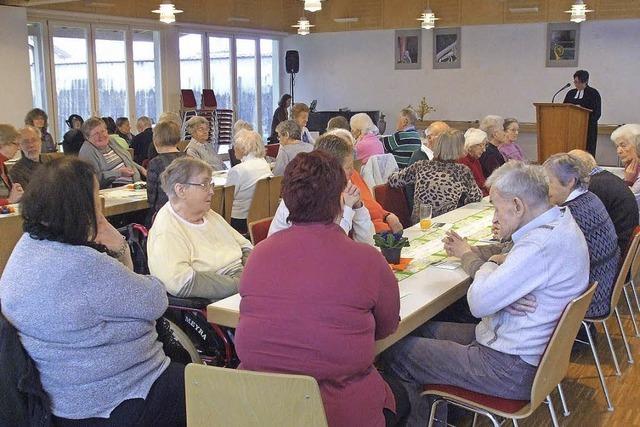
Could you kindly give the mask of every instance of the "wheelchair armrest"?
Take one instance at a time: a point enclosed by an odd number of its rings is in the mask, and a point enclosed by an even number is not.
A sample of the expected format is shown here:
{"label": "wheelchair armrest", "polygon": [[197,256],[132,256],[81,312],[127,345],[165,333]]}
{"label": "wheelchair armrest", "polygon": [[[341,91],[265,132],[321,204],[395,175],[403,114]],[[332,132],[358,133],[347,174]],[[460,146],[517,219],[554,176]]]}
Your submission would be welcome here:
{"label": "wheelchair armrest", "polygon": [[205,298],[200,298],[196,297],[190,298],[181,298],[168,294],[168,298],[169,306],[181,307],[195,309],[203,309],[207,307],[211,302],[211,301]]}

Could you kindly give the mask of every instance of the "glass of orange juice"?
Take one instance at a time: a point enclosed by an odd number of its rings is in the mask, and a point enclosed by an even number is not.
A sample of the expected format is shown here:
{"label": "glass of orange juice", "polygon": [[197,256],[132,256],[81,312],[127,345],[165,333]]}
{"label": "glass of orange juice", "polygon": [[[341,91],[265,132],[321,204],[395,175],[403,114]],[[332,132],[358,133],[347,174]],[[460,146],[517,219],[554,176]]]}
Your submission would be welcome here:
{"label": "glass of orange juice", "polygon": [[432,206],[429,204],[420,204],[420,227],[422,231],[428,230],[432,224]]}

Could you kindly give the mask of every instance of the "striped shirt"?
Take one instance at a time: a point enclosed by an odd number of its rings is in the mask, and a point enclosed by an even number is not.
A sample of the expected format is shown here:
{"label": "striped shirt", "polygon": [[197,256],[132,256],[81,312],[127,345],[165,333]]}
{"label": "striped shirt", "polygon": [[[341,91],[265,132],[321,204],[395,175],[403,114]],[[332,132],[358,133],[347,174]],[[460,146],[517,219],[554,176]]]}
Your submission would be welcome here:
{"label": "striped shirt", "polygon": [[412,155],[415,151],[419,150],[422,144],[419,134],[414,127],[409,127],[405,129],[397,132],[392,135],[383,137],[382,140],[384,146],[385,152],[393,155],[400,168],[408,166]]}
{"label": "striped shirt", "polygon": [[[109,147],[107,147],[107,151],[101,153],[107,165],[106,171],[112,171],[117,170],[125,166],[125,165],[121,157],[114,151]],[[120,184],[125,184],[133,182],[132,177],[119,176],[113,183],[117,185]]]}

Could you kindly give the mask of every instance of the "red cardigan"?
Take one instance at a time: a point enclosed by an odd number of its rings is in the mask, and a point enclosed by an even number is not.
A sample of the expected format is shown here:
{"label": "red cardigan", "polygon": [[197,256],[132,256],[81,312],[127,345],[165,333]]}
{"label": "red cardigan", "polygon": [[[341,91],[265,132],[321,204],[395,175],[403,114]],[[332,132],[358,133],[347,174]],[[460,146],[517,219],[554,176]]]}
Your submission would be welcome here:
{"label": "red cardigan", "polygon": [[479,159],[473,157],[468,154],[461,158],[460,158],[458,162],[467,166],[471,170],[475,180],[479,188],[481,189],[483,196],[487,196],[489,193],[488,189],[485,186],[485,179]]}
{"label": "red cardigan", "polygon": [[241,296],[240,319],[236,332],[235,346],[243,369],[256,371],[310,375],[318,380],[329,426],[385,426],[383,408],[395,409],[395,402],[390,389],[373,365],[375,354],[375,340],[384,338],[394,332],[399,322],[399,288],[394,275],[381,254],[373,247],[352,241],[337,224],[298,224],[276,233],[256,246],[249,258],[238,286]]}

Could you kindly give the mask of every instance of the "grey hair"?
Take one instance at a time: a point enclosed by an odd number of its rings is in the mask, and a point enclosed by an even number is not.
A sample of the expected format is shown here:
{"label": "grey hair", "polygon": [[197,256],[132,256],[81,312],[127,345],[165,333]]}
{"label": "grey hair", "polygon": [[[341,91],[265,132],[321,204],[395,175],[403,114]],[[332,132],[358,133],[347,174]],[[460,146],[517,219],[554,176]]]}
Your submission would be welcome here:
{"label": "grey hair", "polygon": [[233,128],[233,133],[234,135],[240,131],[242,130],[246,130],[253,131],[254,129],[252,125],[248,122],[244,120],[238,120],[234,123]]}
{"label": "grey hair", "polygon": [[201,116],[194,116],[188,120],[186,124],[187,128],[187,131],[191,134],[193,133],[198,126],[205,124],[209,127],[209,121],[205,118]]}
{"label": "grey hair", "polygon": [[619,127],[612,132],[611,139],[615,144],[618,140],[623,139],[634,145],[637,155],[640,156],[640,124],[626,124]]}
{"label": "grey hair", "polygon": [[543,163],[543,166],[547,172],[553,174],[561,184],[566,186],[573,179],[577,180],[572,190],[576,188],[584,189],[588,188],[590,170],[578,157],[565,153],[559,153],[551,156]]}
{"label": "grey hair", "polygon": [[352,147],[355,147],[356,141],[351,132],[345,129],[339,128],[335,128],[326,132],[326,134],[332,134],[342,138],[346,140],[350,143]]}
{"label": "grey hair", "polygon": [[158,123],[165,121],[170,121],[176,123],[181,129],[182,123],[182,121],[179,114],[175,112],[171,111],[172,112],[164,112],[159,116]]}
{"label": "grey hair", "polygon": [[37,135],[38,139],[41,139],[42,137],[42,133],[40,129],[32,125],[25,125],[21,130],[20,128],[20,133],[24,132],[25,131],[30,131]]}
{"label": "grey hair", "polygon": [[140,124],[147,128],[152,126],[152,122],[150,118],[146,116],[141,116],[141,117],[137,119],[137,124]]}
{"label": "grey hair", "polygon": [[363,136],[368,133],[373,133],[377,134],[379,131],[375,125],[370,117],[365,113],[358,113],[350,118],[350,124],[351,130],[359,130]]}
{"label": "grey hair", "polygon": [[527,205],[537,206],[549,204],[549,182],[543,167],[538,165],[528,165],[522,162],[513,160],[506,163],[492,173],[486,181],[486,188],[494,188],[499,191],[502,195],[516,197],[526,202]]}
{"label": "grey hair", "polygon": [[282,136],[286,136],[291,139],[297,140],[301,139],[302,130],[298,123],[293,120],[286,120],[281,122],[277,125],[276,130],[277,134]]}
{"label": "grey hair", "polygon": [[489,139],[493,138],[495,133],[500,130],[503,130],[504,123],[504,119],[500,116],[494,115],[487,115],[480,121],[479,128],[488,134]]}
{"label": "grey hair", "polygon": [[202,160],[188,156],[184,156],[176,159],[160,174],[161,186],[164,191],[170,199],[176,197],[175,186],[177,184],[185,184],[198,175],[205,173],[211,178],[213,170],[211,166]]}
{"label": "grey hair", "polygon": [[252,130],[242,129],[234,136],[233,144],[234,150],[239,148],[246,154],[253,153],[257,158],[265,158],[265,148],[261,135]]}
{"label": "grey hair", "polygon": [[464,136],[462,132],[453,128],[442,133],[436,140],[432,147],[434,158],[443,161],[457,161],[464,156]]}
{"label": "grey hair", "polygon": [[406,118],[408,120],[409,124],[413,126],[417,123],[418,119],[416,112],[411,108],[406,107],[408,108],[403,108],[400,113],[402,117]]}

